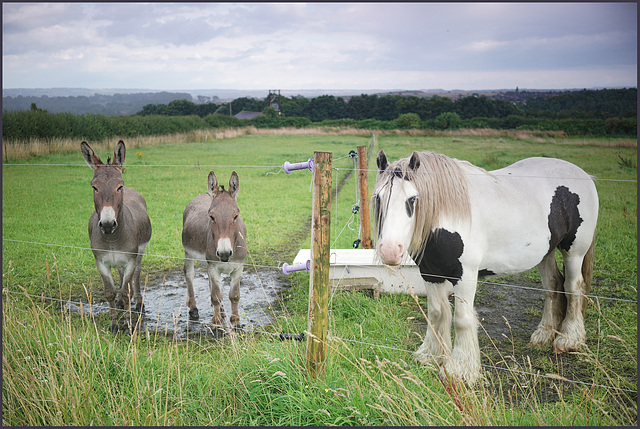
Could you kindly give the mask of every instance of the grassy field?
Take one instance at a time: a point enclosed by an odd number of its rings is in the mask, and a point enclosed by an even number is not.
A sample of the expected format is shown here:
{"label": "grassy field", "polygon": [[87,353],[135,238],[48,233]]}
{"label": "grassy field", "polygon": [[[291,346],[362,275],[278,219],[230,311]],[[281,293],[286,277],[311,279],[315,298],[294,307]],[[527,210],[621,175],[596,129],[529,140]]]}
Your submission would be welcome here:
{"label": "grassy field", "polygon": [[[332,300],[329,353],[325,376],[314,381],[305,374],[305,343],[281,342],[268,334],[235,335],[220,341],[205,337],[181,341],[148,332],[134,338],[109,334],[106,318],[85,318],[61,312],[60,300],[92,298],[103,302],[102,285],[88,244],[87,221],[93,209],[90,182],[92,174],[78,150],[11,161],[3,166],[3,425],[165,425],[472,425],[634,425],[637,421],[637,217],[636,148],[605,141],[574,139],[560,142],[539,137],[448,135],[379,135],[370,154],[369,191],[373,190],[376,151],[383,148],[390,160],[409,155],[412,150],[433,150],[492,170],[529,156],[557,157],[573,162],[600,179],[596,182],[600,203],[592,295],[629,301],[594,300],[587,313],[588,350],[559,359],[549,350],[530,350],[523,346],[531,332],[519,332],[515,325],[512,339],[483,344],[483,364],[505,367],[510,371],[486,371],[486,380],[471,390],[441,384],[434,369],[415,364],[410,353],[421,343],[427,301],[400,295],[385,295],[374,301],[363,294],[337,293]],[[300,248],[308,248],[311,207],[311,173],[302,171],[287,175],[279,168],[285,161],[302,162],[320,150],[334,153],[333,186],[343,185],[332,206],[332,240],[338,248],[350,248],[357,235],[357,222],[348,227],[356,194],[353,176],[344,181],[354,166],[348,151],[372,143],[370,136],[330,135],[247,135],[229,139],[128,146],[124,182],[145,195],[154,232],[143,261],[143,278],[158,278],[182,268],[181,214],[190,199],[206,190],[207,173],[212,169],[223,184],[235,170],[240,178],[239,206],[248,229],[249,264],[258,269],[275,269],[283,262],[290,262]],[[271,332],[300,332],[307,327],[308,273],[294,274]],[[539,282],[535,269],[514,280]],[[112,154],[115,140],[109,149],[96,150],[103,159]],[[586,384],[561,382],[563,376]]]}

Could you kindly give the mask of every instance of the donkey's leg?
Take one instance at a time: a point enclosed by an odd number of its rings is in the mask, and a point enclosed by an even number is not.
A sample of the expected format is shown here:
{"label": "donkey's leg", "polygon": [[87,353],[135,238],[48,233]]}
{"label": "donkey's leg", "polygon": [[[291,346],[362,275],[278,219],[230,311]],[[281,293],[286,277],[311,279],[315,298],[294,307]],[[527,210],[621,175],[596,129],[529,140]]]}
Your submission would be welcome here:
{"label": "donkey's leg", "polygon": [[433,361],[441,364],[449,358],[451,353],[451,322],[452,318],[451,307],[448,298],[453,292],[453,286],[448,280],[443,283],[437,283],[425,282],[427,292],[428,318],[428,326],[423,344],[417,350],[415,356],[417,361],[424,364]]}
{"label": "donkey's leg", "polygon": [[530,341],[530,346],[544,346],[552,344],[557,334],[560,330],[562,321],[565,315],[567,301],[563,289],[564,278],[558,268],[555,257],[555,251],[550,251],[537,266],[541,276],[543,286],[545,290],[545,300],[542,318],[537,328],[531,336]]}
{"label": "donkey's leg", "polygon": [[224,319],[221,313],[221,304],[223,298],[221,288],[221,275],[217,268],[215,263],[208,262],[208,271],[211,300],[214,312],[211,322],[215,325],[223,325]]}
{"label": "donkey's leg", "polygon": [[126,325],[129,329],[131,334],[133,331],[133,316],[131,310],[131,301],[133,294],[133,280],[135,269],[135,259],[131,259],[127,264],[124,269],[123,274],[123,282],[121,286],[121,295],[124,305],[125,314],[126,320]]}
{"label": "donkey's leg", "polygon": [[185,254],[184,271],[186,281],[187,285],[187,305],[189,309],[189,317],[192,319],[199,319],[199,313],[196,304],[195,296],[193,287],[194,273],[194,259],[190,258],[189,254]]}
{"label": "donkey's leg", "polygon": [[117,270],[119,275],[120,283],[121,287],[117,289],[116,300],[116,307],[119,309],[124,309],[124,300],[123,296],[124,290],[121,286],[125,284],[124,277],[124,267],[117,267]]}
{"label": "donkey's leg", "polygon": [[477,269],[470,269],[464,266],[463,277],[454,288],[454,298],[455,306],[453,322],[455,335],[454,345],[450,359],[444,365],[444,375],[449,375],[455,379],[459,379],[470,385],[474,384],[480,376],[480,352],[477,333],[478,323],[474,306],[474,301],[477,284]]}
{"label": "donkey's leg", "polygon": [[134,298],[136,305],[136,310],[141,312],[144,311],[143,306],[143,300],[141,292],[140,283],[141,268],[141,264],[144,252],[146,247],[146,243],[139,246],[138,249],[138,254],[136,257],[136,261],[135,270],[133,276],[134,294]]}
{"label": "donkey's leg", "polygon": [[237,327],[240,321],[238,304],[240,297],[240,288],[241,278],[243,270],[243,265],[241,265],[232,271],[230,275],[230,285],[229,298],[231,302],[232,313],[230,317],[230,321],[233,327]]}
{"label": "donkey's leg", "polygon": [[586,343],[586,332],[584,326],[583,307],[587,287],[582,274],[582,255],[577,255],[567,254],[563,252],[565,269],[565,276],[564,289],[566,293],[567,307],[565,317],[560,330],[560,334],[556,338],[554,344],[554,350],[558,352],[577,351]]}
{"label": "donkey's leg", "polygon": [[117,293],[111,273],[111,269],[106,265],[100,261],[96,259],[96,265],[99,272],[101,276],[103,281],[105,297],[109,304],[111,323],[111,329],[113,333],[117,332],[118,328],[117,319],[118,321],[116,306],[115,302]]}

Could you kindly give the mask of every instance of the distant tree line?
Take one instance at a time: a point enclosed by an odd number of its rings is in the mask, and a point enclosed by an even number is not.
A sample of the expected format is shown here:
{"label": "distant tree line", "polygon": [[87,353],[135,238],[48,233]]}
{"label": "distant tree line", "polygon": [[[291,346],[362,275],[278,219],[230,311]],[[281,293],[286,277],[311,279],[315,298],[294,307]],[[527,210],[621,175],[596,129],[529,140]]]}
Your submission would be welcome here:
{"label": "distant tree line", "polygon": [[[435,118],[443,112],[455,112],[463,119],[480,118],[504,118],[511,115],[553,118],[584,118],[635,117],[637,110],[637,88],[632,89],[567,91],[561,95],[544,99],[536,99],[533,92],[530,99],[524,98],[523,102],[515,103],[483,96],[467,96],[454,101],[446,97],[435,96],[427,98],[414,96],[390,95],[381,96],[364,94],[345,98],[325,95],[309,99],[301,96],[282,97],[281,106],[282,115],[286,117],[307,117],[313,122],[335,119],[372,119],[384,121],[396,120],[402,114],[415,113],[424,121]],[[262,112],[267,105],[267,98],[262,100],[244,97],[222,104],[197,104],[185,99],[173,101],[167,104],[146,104],[138,114],[143,115],[156,114],[172,116],[193,115],[204,117],[209,114],[217,113],[233,115],[243,110]]]}
{"label": "distant tree line", "polygon": [[131,115],[139,112],[146,104],[166,104],[176,100],[182,100],[191,99],[191,95],[187,93],[159,92],[155,93],[115,94],[111,95],[97,94],[90,96],[25,96],[19,95],[14,97],[8,96],[3,96],[3,109],[8,111],[29,110],[31,105],[35,103],[40,108],[53,113],[98,114],[110,116]]}
{"label": "distant tree line", "polygon": [[[282,97],[280,114],[264,100],[242,97],[227,103],[218,104],[212,103],[198,104],[186,99],[173,100],[166,103],[146,103],[137,114],[128,116],[76,115],[69,113],[50,113],[32,103],[30,110],[10,112],[3,109],[3,138],[16,139],[74,137],[92,140],[118,135],[126,137],[189,131],[195,129],[251,126],[265,128],[323,126],[386,130],[397,129],[427,129],[441,130],[463,128],[483,128],[521,130],[561,131],[570,136],[637,136],[637,89],[575,91],[544,99],[529,99],[516,103],[479,96],[467,96],[454,101],[445,97],[425,97],[394,95],[363,95],[346,98],[325,95],[309,99],[301,96]],[[259,111],[264,114],[250,120],[242,120],[232,116],[242,110]]]}

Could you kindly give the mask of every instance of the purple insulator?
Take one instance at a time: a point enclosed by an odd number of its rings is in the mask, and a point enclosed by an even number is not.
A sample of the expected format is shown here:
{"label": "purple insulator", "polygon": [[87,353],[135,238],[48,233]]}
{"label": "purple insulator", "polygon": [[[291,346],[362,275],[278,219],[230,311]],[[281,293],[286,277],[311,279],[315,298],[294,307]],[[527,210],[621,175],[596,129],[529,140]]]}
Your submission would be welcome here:
{"label": "purple insulator", "polygon": [[291,272],[298,271],[306,270],[308,273],[310,270],[311,261],[307,260],[306,264],[302,264],[290,265],[286,263],[283,264],[282,269],[283,273],[288,276]]}
{"label": "purple insulator", "polygon": [[292,164],[287,161],[285,162],[283,166],[284,170],[289,175],[291,171],[296,170],[300,170],[306,168],[313,172],[313,168],[314,162],[313,158],[309,158],[306,162],[301,162]]}

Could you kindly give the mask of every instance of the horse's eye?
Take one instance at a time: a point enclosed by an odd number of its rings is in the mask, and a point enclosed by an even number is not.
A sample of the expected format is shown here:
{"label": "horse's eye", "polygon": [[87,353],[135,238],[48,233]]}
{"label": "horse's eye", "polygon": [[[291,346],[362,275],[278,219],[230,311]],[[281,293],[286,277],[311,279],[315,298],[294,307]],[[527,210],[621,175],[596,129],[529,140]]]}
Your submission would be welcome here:
{"label": "horse's eye", "polygon": [[407,214],[408,217],[412,217],[414,213],[415,206],[416,196],[411,196],[413,197],[408,198],[405,204],[405,207]]}

